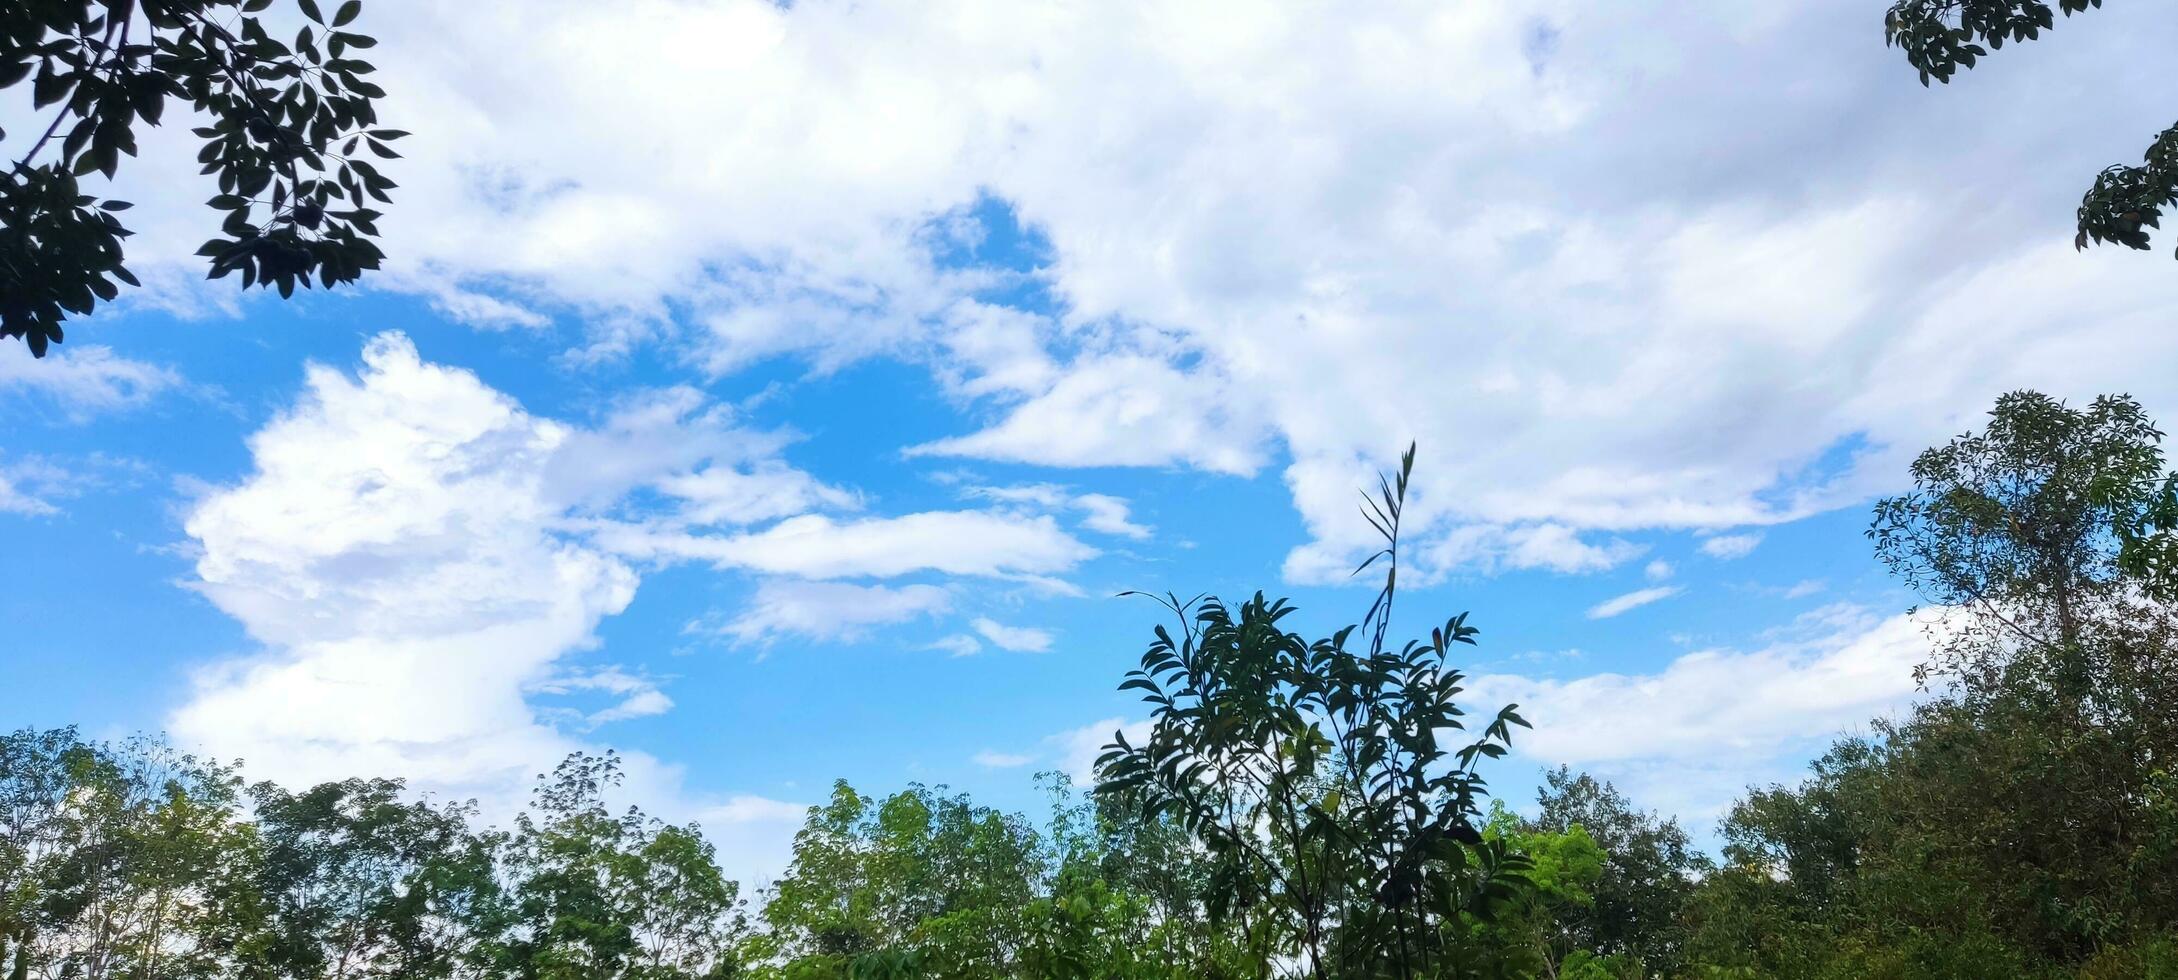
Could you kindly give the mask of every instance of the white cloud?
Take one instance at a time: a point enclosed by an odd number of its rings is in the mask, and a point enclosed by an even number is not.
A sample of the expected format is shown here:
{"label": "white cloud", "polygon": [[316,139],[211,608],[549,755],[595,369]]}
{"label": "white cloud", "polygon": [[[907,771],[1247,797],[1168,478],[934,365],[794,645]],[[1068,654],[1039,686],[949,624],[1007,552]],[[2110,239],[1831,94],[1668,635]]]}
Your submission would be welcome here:
{"label": "white cloud", "polygon": [[[1667,14],[1594,0],[1492,5],[1405,0],[1371,5],[917,2],[475,0],[457,5],[390,0],[367,18],[406,140],[381,286],[413,290],[480,320],[536,323],[542,311],[594,325],[582,350],[605,357],[643,343],[712,374],[787,354],[822,370],[875,355],[924,363],[975,420],[920,451],[1065,466],[1177,466],[1244,474],[1278,462],[1314,539],[1285,564],[1296,577],[1328,576],[1351,549],[1352,491],[1411,438],[1423,447],[1413,543],[1467,569],[1596,570],[1626,559],[1609,536],[1654,528],[1758,527],[1849,503],[1898,483],[1905,455],[1959,428],[2005,387],[2036,384],[2074,396],[2127,389],[2155,406],[2175,403],[2178,289],[2162,256],[2067,249],[2084,145],[2110,160],[2138,150],[2177,75],[2178,25],[2146,8],[2099,12],[2097,30],[2034,51],[2036,71],[1977,72],[1971,84],[1924,92],[1853,6],[1816,0],[1678,5]],[[1036,239],[1027,270],[962,266],[968,214],[1000,201]],[[201,238],[201,207],[140,209],[131,262],[180,261]],[[188,161],[186,132],[159,132],[129,176]],[[2053,79],[2103,78],[2095,113]],[[1547,61],[1524,42],[1543,28],[1559,39]],[[1522,548],[1516,529],[1559,528]]]}
{"label": "white cloud", "polygon": [[49,516],[60,512],[48,499],[71,494],[77,482],[75,475],[41,458],[28,458],[11,462],[0,461],[0,514],[13,514],[27,516]]}
{"label": "white cloud", "polygon": [[928,649],[940,649],[959,658],[968,658],[982,652],[982,643],[967,634],[953,634],[932,643]]}
{"label": "white cloud", "polygon": [[981,643],[973,637],[965,634],[952,634],[930,644],[925,648],[949,652],[956,657],[970,656],[979,653],[982,647]]}
{"label": "white cloud", "polygon": [[[596,431],[537,417],[468,372],[429,363],[398,333],[370,341],[358,374],[312,365],[299,400],[248,440],[254,468],[234,485],[212,488],[189,508],[184,525],[198,552],[194,589],[241,623],[263,652],[206,665],[168,723],[180,739],[214,756],[245,759],[251,776],[298,784],[357,775],[405,777],[419,790],[479,799],[501,819],[524,799],[531,778],[568,752],[601,748],[563,731],[654,715],[673,706],[655,681],[617,668],[575,670],[563,662],[595,644],[599,622],[625,608],[639,584],[636,568],[596,540],[594,511],[626,511],[625,496],[721,465],[777,473],[777,438],[743,429],[687,391],[650,392],[623,405]],[[747,833],[720,841],[722,855],[753,873],[777,873],[799,808],[744,793],[718,804],[683,786],[680,769],[639,752],[624,752],[628,797],[673,820],[710,812]],[[670,507],[651,518],[635,513],[606,525],[684,534],[685,509]],[[562,704],[602,696],[606,703],[589,709]]]}
{"label": "white cloud", "polygon": [[[1904,616],[1878,617],[1856,607],[1832,606],[1800,617],[1790,635],[1756,651],[1711,649],[1685,654],[1652,674],[1603,673],[1566,681],[1495,674],[1474,679],[1465,698],[1477,711],[1515,702],[1535,729],[1515,733],[1515,751],[1546,765],[1566,764],[1640,776],[1652,805],[1674,805],[1694,817],[1723,805],[1757,774],[1789,769],[1810,747],[1908,703],[1916,691],[1912,667],[1926,658],[1927,646],[1920,624]],[[1674,777],[1689,780],[1688,786],[1672,787]]]}
{"label": "white cloud", "polygon": [[951,608],[952,594],[939,586],[916,584],[897,587],[789,580],[766,580],[759,585],[756,595],[739,615],[722,624],[704,623],[691,624],[690,631],[718,634],[742,643],[769,643],[788,636],[800,636],[821,641],[853,641],[865,636],[871,627],[894,624],[945,612]]}
{"label": "white cloud", "polygon": [[1724,560],[1738,559],[1752,553],[1759,545],[1763,539],[1762,534],[1749,533],[1710,536],[1702,541],[1700,549],[1705,555]]}
{"label": "white cloud", "polygon": [[80,422],[98,414],[141,406],[159,394],[182,385],[181,377],[169,368],[127,358],[102,345],[66,345],[52,349],[44,359],[33,358],[25,344],[11,341],[0,345],[0,393],[17,392],[34,395],[69,420]]}
{"label": "white cloud", "polygon": [[802,828],[810,808],[808,804],[783,801],[747,794],[735,794],[716,801],[701,801],[687,804],[672,819],[691,819],[701,824],[707,839],[717,847],[717,862],[730,879],[740,882],[745,897],[780,879],[791,863],[794,836]]}
{"label": "white cloud", "polygon": [[1004,650],[1020,652],[1048,652],[1055,638],[1050,630],[1028,627],[1017,627],[1004,625],[986,617],[978,617],[971,622],[971,627],[987,641]]}
{"label": "white cloud", "polygon": [[804,514],[782,520],[760,531],[733,535],[699,535],[640,525],[612,525],[599,528],[595,538],[615,552],[632,557],[705,559],[720,567],[818,579],[895,576],[926,571],[955,575],[1002,576],[1034,578],[1066,572],[1099,552],[1061,530],[1048,516],[1027,516],[974,511],[939,511],[842,521],[820,514]]}
{"label": "white cloud", "polygon": [[7,473],[0,472],[0,512],[31,516],[44,516],[57,513],[57,508],[17,487]]}
{"label": "white cloud", "polygon": [[1660,581],[1668,579],[1674,574],[1674,566],[1669,562],[1662,559],[1654,559],[1644,567],[1644,576],[1651,581]]}
{"label": "white cloud", "polygon": [[1208,376],[1187,374],[1154,357],[1123,355],[1074,362],[1049,388],[1011,411],[1002,422],[972,434],[944,439],[909,449],[910,455],[944,455],[1020,461],[1056,466],[1185,464],[1217,472],[1250,475],[1263,463],[1264,428],[1251,411],[1251,395]]}
{"label": "white cloud", "polygon": [[1035,761],[1035,756],[1023,754],[1009,754],[986,749],[976,753],[972,760],[976,765],[988,768],[1016,768]]}
{"label": "white cloud", "polygon": [[1075,497],[1075,505],[1084,511],[1083,526],[1093,531],[1143,540],[1151,537],[1152,529],[1132,521],[1129,502],[1111,495],[1091,493]]}
{"label": "white cloud", "polygon": [[663,714],[674,706],[674,702],[650,678],[634,675],[617,666],[586,672],[563,672],[530,685],[527,693],[565,695],[588,691],[599,691],[612,695],[616,701],[606,707],[586,713],[576,711],[571,713],[588,728],[618,721]]}
{"label": "white cloud", "polygon": [[[1470,524],[1429,535],[1427,520],[1410,518],[1406,538],[1422,542],[1403,551],[1402,573],[1423,584],[1433,583],[1455,572],[1470,571],[1488,575],[1505,571],[1540,570],[1566,574],[1586,574],[1609,570],[1639,556],[1645,548],[1618,538],[1585,538],[1569,526],[1554,523],[1515,525]],[[1333,584],[1352,580],[1352,572],[1363,559],[1383,545],[1366,523],[1358,515],[1333,527],[1317,529],[1319,540],[1290,550],[1283,571],[1290,581],[1313,584]]]}
{"label": "white cloud", "polygon": [[1112,740],[1115,733],[1124,733],[1130,744],[1139,746],[1147,739],[1153,727],[1149,720],[1131,720],[1121,717],[1112,717],[1049,736],[1044,741],[1056,759],[1059,770],[1065,773],[1079,786],[1089,786],[1095,783],[1095,761]]}
{"label": "white cloud", "polygon": [[468,373],[424,363],[406,339],[390,333],[370,342],[359,377],[312,366],[301,401],[250,439],[254,473],[197,501],[184,525],[201,549],[195,587],[268,648],[262,656],[210,665],[200,673],[192,698],[171,717],[176,734],[221,756],[246,758],[252,775],[297,784],[352,775],[401,775],[440,792],[518,800],[530,776],[579,744],[541,721],[523,691],[552,677],[558,658],[591,642],[594,627],[633,598],[637,574],[613,557],[553,533],[556,511],[543,477],[569,428],[531,416]]}
{"label": "white cloud", "polygon": [[1611,598],[1592,607],[1586,613],[1587,618],[1594,620],[1612,618],[1636,608],[1676,596],[1685,590],[1680,586],[1659,586],[1634,591]]}
{"label": "white cloud", "polygon": [[972,486],[964,488],[964,496],[1007,503],[1030,505],[1048,511],[1072,510],[1081,513],[1081,525],[1091,531],[1143,540],[1150,537],[1153,529],[1132,521],[1130,502],[1123,498],[1101,493],[1075,493],[1071,488],[1050,483],[1006,487]]}

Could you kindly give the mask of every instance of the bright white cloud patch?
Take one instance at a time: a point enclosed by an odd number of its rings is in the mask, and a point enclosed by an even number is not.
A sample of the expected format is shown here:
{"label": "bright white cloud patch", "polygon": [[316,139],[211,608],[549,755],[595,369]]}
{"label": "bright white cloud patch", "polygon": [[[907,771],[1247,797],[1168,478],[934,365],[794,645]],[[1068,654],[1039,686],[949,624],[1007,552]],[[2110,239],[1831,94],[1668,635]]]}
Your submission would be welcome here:
{"label": "bright white cloud patch", "polygon": [[[1833,507],[1896,483],[1903,454],[1955,430],[2003,388],[2032,383],[2078,397],[2116,389],[2172,404],[2178,288],[2162,255],[2068,251],[2072,205],[2095,165],[2136,152],[2166,108],[2178,23],[2145,7],[2098,13],[2095,28],[2033,51],[2036,71],[1991,71],[1931,93],[1870,33],[1865,9],[1822,0],[1643,7],[1586,0],[1500,5],[1405,0],[1369,5],[934,2],[477,0],[459,5],[390,0],[368,15],[392,94],[384,114],[410,131],[380,284],[433,296],[448,313],[499,326],[571,311],[591,325],[583,356],[611,357],[645,343],[713,374],[784,354],[827,367],[874,355],[922,362],[970,411],[960,431],[914,451],[1065,466],[1180,466],[1247,474],[1278,459],[1313,537],[1286,569],[1310,579],[1357,558],[1350,493],[1412,438],[1422,444],[1422,480],[1410,518],[1418,575],[1457,568],[1592,571],[1626,560],[1611,533],[1758,526]],[[1038,235],[1027,279],[1057,310],[1004,300],[1024,275],[956,260],[988,201]],[[202,215],[139,207],[141,265],[193,249]],[[186,133],[161,132],[138,173],[157,173],[161,148],[186,167]],[[1557,39],[1547,58],[1527,42],[1541,31]],[[2074,112],[2088,79],[2099,111]]]}
{"label": "bright white cloud patch", "polygon": [[714,535],[662,532],[656,527],[620,525],[600,530],[597,539],[630,556],[707,560],[721,567],[817,579],[888,577],[926,571],[955,575],[1039,577],[1066,572],[1098,552],[1065,532],[1048,516],[1029,517],[973,511],[942,511],[843,521],[819,514],[797,515],[748,534]]}
{"label": "bright white cloud patch", "polygon": [[982,649],[982,644],[975,637],[964,634],[952,634],[930,644],[925,648],[947,652],[956,657],[970,656],[979,653]]}
{"label": "bright white cloud patch", "polygon": [[[1798,753],[1908,703],[1915,691],[1912,667],[1926,658],[1928,646],[1920,624],[1904,616],[1879,617],[1852,606],[1833,606],[1802,616],[1788,635],[1757,651],[1712,649],[1681,655],[1658,672],[1643,674],[1604,673],[1565,681],[1496,674],[1475,679],[1464,697],[1477,711],[1515,702],[1535,729],[1516,733],[1515,751],[1546,765],[1565,764],[1635,777],[1640,797],[1693,816],[1711,814],[1756,775],[1785,769]],[[1673,772],[1682,774],[1684,783],[1673,785]]]}
{"label": "bright white cloud patch", "polygon": [[1061,771],[1068,775],[1076,785],[1089,786],[1095,783],[1095,761],[1112,742],[1115,734],[1124,734],[1130,744],[1139,746],[1147,739],[1154,725],[1148,720],[1131,720],[1121,717],[1112,717],[1049,736],[1043,741]]}
{"label": "bright white cloud patch", "polygon": [[296,784],[355,774],[401,774],[429,788],[518,800],[526,778],[577,744],[539,720],[523,691],[548,677],[557,658],[590,642],[596,624],[632,599],[638,576],[622,561],[553,532],[560,515],[544,476],[571,430],[531,416],[468,373],[424,363],[405,337],[386,334],[369,343],[360,376],[314,365],[300,402],[249,440],[255,470],[238,485],[214,491],[194,506],[184,527],[200,548],[196,588],[268,648],[262,657],[213,665],[201,674],[196,693],[171,719],[175,733],[220,755],[244,757],[254,775]]}
{"label": "bright white cloud patch", "polygon": [[1048,652],[1055,638],[1050,631],[1038,628],[1009,626],[997,622],[987,617],[978,617],[971,622],[971,627],[988,642],[1004,650],[1019,652]]}
{"label": "bright white cloud patch", "polygon": [[1586,614],[1588,619],[1605,619],[1615,617],[1637,608],[1670,598],[1683,592],[1683,588],[1676,586],[1658,586],[1634,591],[1617,596],[1597,604],[1589,609]]}
{"label": "bright white cloud patch", "polygon": [[[170,718],[176,735],[219,756],[245,758],[253,775],[298,784],[352,775],[401,775],[423,789],[481,797],[501,810],[521,799],[532,774],[587,744],[563,732],[667,712],[673,701],[653,680],[617,669],[570,671],[561,661],[594,644],[598,623],[624,609],[636,591],[639,573],[611,544],[616,537],[675,538],[751,549],[746,565],[808,568],[786,542],[821,525],[824,572],[880,576],[927,564],[890,558],[913,545],[1010,525],[968,513],[839,523],[804,513],[757,531],[712,535],[707,525],[753,520],[749,506],[724,519],[706,509],[717,497],[671,493],[656,512],[629,509],[628,495],[725,469],[780,477],[783,486],[822,487],[772,456],[783,440],[744,428],[687,390],[632,397],[594,430],[537,417],[467,372],[425,362],[405,337],[386,333],[368,343],[359,374],[313,365],[299,401],[249,439],[254,469],[238,483],[207,492],[189,511],[184,526],[198,548],[196,589],[242,624],[265,651],[203,668],[191,698]],[[942,591],[926,586],[853,593],[795,591],[780,584],[744,620],[752,636],[809,626],[815,606],[891,605],[883,613],[942,608]],[[679,789],[679,771],[639,753],[627,753],[631,795],[678,817],[710,805]],[[1052,528],[1031,528],[1058,547],[996,548],[989,568],[1060,572],[1080,550]],[[846,497],[816,490],[792,498],[804,506],[849,505]]]}
{"label": "bright white cloud patch", "polygon": [[1026,765],[1036,760],[1034,755],[1004,753],[991,750],[981,750],[971,759],[976,765],[987,768],[1016,768]]}

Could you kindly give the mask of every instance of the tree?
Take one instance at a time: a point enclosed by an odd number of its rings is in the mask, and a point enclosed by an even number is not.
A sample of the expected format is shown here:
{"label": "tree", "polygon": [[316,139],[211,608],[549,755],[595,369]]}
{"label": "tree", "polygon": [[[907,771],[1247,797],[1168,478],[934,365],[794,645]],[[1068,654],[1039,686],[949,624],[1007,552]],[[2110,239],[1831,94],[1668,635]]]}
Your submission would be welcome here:
{"label": "tree", "polygon": [[514,927],[496,974],[559,980],[626,977],[635,980],[689,980],[738,976],[749,926],[737,883],[726,879],[716,864],[714,850],[695,825],[674,826],[647,816],[635,807],[615,815],[604,805],[602,793],[622,780],[617,756],[575,753],[540,781],[530,812],[519,815],[507,852],[506,871],[513,877]]}
{"label": "tree", "polygon": [[1470,926],[1476,949],[1487,958],[1493,976],[1580,978],[1584,980],[1614,980],[1639,968],[1637,962],[1627,957],[1599,956],[1574,926],[1596,906],[1595,890],[1603,874],[1607,855],[1582,826],[1560,830],[1544,829],[1522,820],[1500,801],[1493,801],[1481,834],[1486,841],[1497,842],[1524,859],[1526,866],[1519,874],[1529,887],[1488,921],[1477,921]]}
{"label": "tree", "polygon": [[2136,401],[2124,396],[2101,397],[2081,411],[2038,393],[2021,391],[1999,397],[1986,429],[1924,452],[1912,463],[1913,491],[1879,501],[1868,533],[1880,561],[1901,581],[1937,605],[1936,656],[1921,672],[1960,677],[1966,697],[2016,692],[2025,684],[2054,685],[2080,711],[2099,716],[2113,712],[2171,733],[2172,680],[2173,587],[2168,518],[2178,483],[2166,469],[2158,430]]}
{"label": "tree", "polygon": [[1923,452],[1912,465],[1913,490],[1879,502],[1869,532],[1880,560],[1931,603],[1932,658],[1920,669],[1928,697],[1901,720],[1876,722],[1869,737],[1840,740],[1799,786],[1757,790],[1737,805],[1724,825],[1726,865],[1704,881],[1694,903],[1696,961],[1766,975],[2143,976],[2178,966],[2178,809],[2169,761],[2178,755],[2177,623],[2160,563],[2137,557],[2167,547],[2168,528],[2159,524],[2171,486],[2153,425],[2130,398],[2109,396],[2080,411],[2029,391],[2000,397],[1985,429]]}
{"label": "tree", "polygon": [[1135,801],[1145,820],[1172,815],[1209,851],[1215,862],[1205,901],[1214,920],[1234,915],[1268,964],[1273,957],[1295,956],[1308,977],[1451,976],[1467,966],[1460,951],[1468,916],[1487,914],[1522,889],[1525,862],[1499,842],[1485,841],[1475,825],[1486,790],[1478,765],[1505,752],[1511,726],[1527,724],[1507,705],[1466,745],[1448,746],[1442,739],[1467,727],[1456,701],[1465,677],[1447,663],[1454,646],[1473,643],[1477,630],[1455,615],[1425,641],[1390,649],[1385,642],[1397,583],[1399,522],[1415,456],[1410,446],[1395,480],[1385,479],[1364,510],[1387,544],[1361,568],[1383,561],[1386,582],[1361,624],[1312,642],[1280,626],[1294,607],[1258,594],[1235,609],[1214,598],[1191,602],[1165,597],[1181,628],[1177,637],[1163,627],[1120,689],[1141,691],[1152,708],[1153,730],[1139,746],[1118,732],[1098,762],[1099,793]]}
{"label": "tree", "polygon": [[256,830],[255,890],[264,914],[246,945],[262,952],[255,961],[273,975],[285,977],[374,977],[439,978],[474,975],[503,938],[507,910],[496,875],[495,838],[470,831],[474,805],[437,806],[404,799],[401,781],[350,779],[293,793],[267,782],[251,787]]}
{"label": "tree", "polygon": [[[1948,84],[1959,68],[1972,68],[1980,58],[2010,42],[2030,41],[2054,26],[2056,9],[2069,16],[2102,5],[2102,0],[2055,0],[2055,10],[2049,0],[1895,0],[1885,16],[1886,44],[1901,48],[1925,87],[1932,80]],[[2149,247],[2148,229],[2158,228],[2163,209],[2178,203],[2178,124],[2160,133],[2146,150],[2142,165],[2112,165],[2099,173],[2077,211],[2076,249],[2110,241],[2143,251]]]}
{"label": "tree", "polygon": [[1598,845],[1604,856],[1598,876],[1587,888],[1593,901],[1562,916],[1575,948],[1636,960],[1658,975],[1676,975],[1683,961],[1684,916],[1696,882],[1711,871],[1711,859],[1696,848],[1677,821],[1635,808],[1614,786],[1562,766],[1546,774],[1546,784],[1536,793],[1540,812],[1532,825],[1543,832],[1567,834],[1578,828]]}
{"label": "tree", "polygon": [[360,13],[360,0],[343,0],[328,18],[314,0],[296,0],[308,23],[288,42],[273,38],[257,16],[272,0],[24,0],[0,7],[0,89],[29,83],[32,106],[52,116],[0,176],[0,337],[22,338],[37,357],[63,338],[62,322],[117,297],[120,284],[141,285],[123,264],[126,229],[116,215],[132,205],[88,194],[78,181],[94,172],[113,178],[123,155],[137,155],[136,125],[159,126],[171,101],[182,102],[202,117],[200,161],[218,184],[209,206],[225,215],[218,234],[200,248],[213,279],[240,272],[244,287],[262,283],[289,297],[297,285],[350,283],[382,262],[371,202],[386,202],[394,184],[358,153],[384,158],[399,156],[386,144],[406,134],[377,126],[377,102],[385,92],[366,78],[375,68],[352,53],[377,42],[349,29]]}
{"label": "tree", "polygon": [[862,796],[841,780],[827,806],[813,808],[795,843],[795,860],[764,909],[764,916],[785,946],[789,976],[855,977],[883,967],[949,977],[1004,977],[1017,975],[1019,954],[1029,930],[1026,917],[1044,885],[1047,865],[1039,836],[1022,818],[975,805],[964,795],[949,796],[917,785],[879,801]]}
{"label": "tree", "polygon": [[89,979],[147,976],[187,978],[222,976],[221,950],[210,929],[247,835],[235,809],[237,783],[230,770],[178,753],[153,739],[133,739],[116,747],[83,742],[72,728],[47,732],[17,731],[0,741],[0,889],[0,960],[14,977],[55,976]]}

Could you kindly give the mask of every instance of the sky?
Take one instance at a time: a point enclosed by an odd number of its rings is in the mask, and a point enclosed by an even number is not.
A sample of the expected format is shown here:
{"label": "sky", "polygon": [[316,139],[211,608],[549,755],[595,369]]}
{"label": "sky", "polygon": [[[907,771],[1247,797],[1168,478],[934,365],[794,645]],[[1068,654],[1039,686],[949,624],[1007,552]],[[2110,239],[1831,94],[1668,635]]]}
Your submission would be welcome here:
{"label": "sky", "polygon": [[670,818],[699,820],[737,874],[776,876],[803,811],[842,777],[867,792],[941,783],[1005,808],[1037,809],[1036,772],[1086,773],[1098,746],[1146,711],[1117,690],[1161,611],[1120,591],[1291,595],[1307,632],[1358,620],[1376,582],[1349,572],[1374,545],[1355,493],[1419,444],[1397,631],[1417,636],[1463,610],[1482,631],[1465,664],[1477,709],[1515,701],[1535,724],[1489,777],[1501,796],[1524,803],[1544,768],[1564,764],[1612,779],[1641,803],[1709,828],[1746,786],[1791,779],[1831,738],[1908,704],[1926,640],[1861,536],[1872,499],[1904,488],[1912,454],[1974,425],[2001,392],[2027,386],[2078,402],[2121,390],[2178,419],[2178,268],[2167,251],[2073,250],[2072,208],[2098,168],[2132,160],[2171,119],[2178,17],[2152,4],[2111,4],[1931,90],[1882,41],[1880,3],[1323,2],[564,0],[372,1],[361,20],[400,142],[382,271],[358,288],[281,300],[203,279],[192,250],[213,225],[185,126],[152,132],[109,193],[133,201],[130,264],[145,281],[42,360],[0,347],[0,720],[114,736],[145,731],[288,784],[378,774],[503,815],[565,753],[614,750],[626,760],[629,797]]}

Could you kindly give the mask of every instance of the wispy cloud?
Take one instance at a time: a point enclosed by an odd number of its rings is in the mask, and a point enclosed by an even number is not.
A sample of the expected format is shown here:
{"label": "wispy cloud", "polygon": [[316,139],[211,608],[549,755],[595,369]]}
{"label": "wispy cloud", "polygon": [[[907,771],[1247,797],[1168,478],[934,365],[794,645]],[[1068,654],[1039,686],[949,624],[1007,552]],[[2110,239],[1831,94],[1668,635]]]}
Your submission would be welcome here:
{"label": "wispy cloud", "polygon": [[1620,595],[1597,604],[1586,611],[1587,618],[1594,620],[1616,617],[1631,610],[1676,596],[1684,590],[1681,586],[1660,586],[1638,590]]}
{"label": "wispy cloud", "polygon": [[1730,560],[1744,557],[1754,551],[1763,540],[1763,535],[1756,533],[1717,535],[1703,539],[1699,549],[1706,555],[1723,560]]}
{"label": "wispy cloud", "polygon": [[1050,630],[1030,627],[1018,627],[1001,624],[987,617],[978,617],[971,622],[971,627],[986,640],[1004,650],[1020,652],[1047,652],[1056,638]]}

